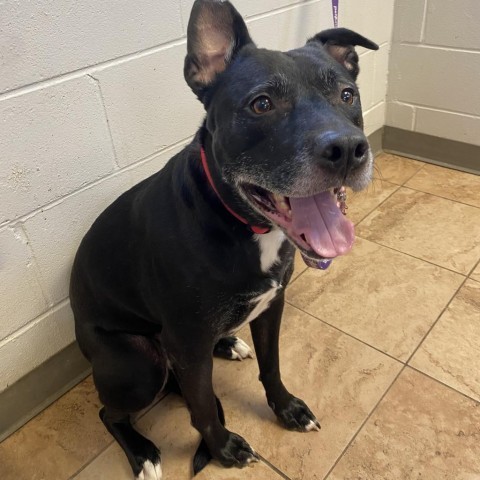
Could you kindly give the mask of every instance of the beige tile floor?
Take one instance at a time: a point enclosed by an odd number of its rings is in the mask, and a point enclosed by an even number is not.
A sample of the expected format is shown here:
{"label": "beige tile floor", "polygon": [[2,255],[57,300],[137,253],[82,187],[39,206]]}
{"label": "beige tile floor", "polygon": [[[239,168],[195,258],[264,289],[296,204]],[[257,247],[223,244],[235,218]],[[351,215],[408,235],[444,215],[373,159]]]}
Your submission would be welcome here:
{"label": "beige tile floor", "polygon": [[[372,480],[480,480],[480,177],[385,154],[378,157],[376,178],[368,191],[349,195],[349,215],[357,225],[357,242],[351,254],[335,261],[327,272],[307,269],[297,257],[294,279],[288,289],[281,344],[281,363],[285,383],[315,411],[323,427],[320,432],[304,434],[282,430],[266,404],[255,361],[231,362],[217,360],[215,366],[214,384],[225,409],[228,427],[246,437],[263,459],[259,464],[243,470],[223,469],[213,463],[198,476],[198,480]],[[42,479],[65,480],[120,480],[132,478],[123,453],[100,424],[97,414],[99,403],[89,377],[0,445],[0,479],[5,480]],[[138,428],[162,447],[164,479],[185,480],[191,477],[190,462],[198,440],[182,400],[170,394],[137,419]],[[242,331],[245,340],[252,341],[247,330]]]}

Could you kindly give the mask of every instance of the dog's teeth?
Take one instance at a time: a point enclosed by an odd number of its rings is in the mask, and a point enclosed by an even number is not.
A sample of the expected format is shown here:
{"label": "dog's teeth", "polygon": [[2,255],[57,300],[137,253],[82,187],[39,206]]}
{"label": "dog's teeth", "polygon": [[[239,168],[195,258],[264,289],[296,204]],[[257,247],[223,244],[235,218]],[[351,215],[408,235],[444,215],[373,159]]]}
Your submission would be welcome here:
{"label": "dog's teeth", "polygon": [[286,215],[289,216],[291,213],[290,205],[288,203],[285,197],[281,195],[277,194],[272,194],[271,198],[275,204],[277,211]]}
{"label": "dog's teeth", "polygon": [[347,196],[346,188],[343,186],[337,190],[336,194],[337,198],[337,206],[341,211],[344,215],[346,215],[346,211],[348,208],[346,204]]}

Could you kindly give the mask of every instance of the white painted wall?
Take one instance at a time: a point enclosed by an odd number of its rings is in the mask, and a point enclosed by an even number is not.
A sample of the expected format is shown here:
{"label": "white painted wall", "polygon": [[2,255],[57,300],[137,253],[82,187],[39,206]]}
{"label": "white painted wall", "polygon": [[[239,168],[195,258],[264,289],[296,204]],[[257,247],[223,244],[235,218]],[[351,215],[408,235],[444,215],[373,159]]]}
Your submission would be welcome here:
{"label": "white painted wall", "polygon": [[396,0],[393,45],[390,61],[390,75],[389,79],[387,124],[395,127],[476,145],[480,145],[480,97],[478,84],[480,77],[480,0]]}
{"label": "white painted wall", "polygon": [[[99,213],[121,193],[158,169],[187,142],[201,122],[202,108],[184,82],[182,73],[185,50],[185,31],[192,0],[61,0],[3,0],[0,6],[0,392],[74,340],[72,315],[68,301],[68,280],[72,260],[81,238]],[[382,45],[379,53],[361,51],[362,72],[359,81],[363,97],[367,133],[371,133],[384,124],[388,54],[390,46],[394,0],[340,0],[340,25],[354,29]],[[247,17],[252,36],[261,47],[288,49],[301,45],[310,36],[332,25],[331,0],[235,0],[235,5]]]}

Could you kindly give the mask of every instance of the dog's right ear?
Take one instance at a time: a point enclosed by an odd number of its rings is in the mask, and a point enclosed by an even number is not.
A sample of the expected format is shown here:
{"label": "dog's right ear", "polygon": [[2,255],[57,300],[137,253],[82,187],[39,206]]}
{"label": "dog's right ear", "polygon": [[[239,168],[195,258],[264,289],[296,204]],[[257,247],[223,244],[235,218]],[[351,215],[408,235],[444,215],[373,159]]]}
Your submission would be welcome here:
{"label": "dog's right ear", "polygon": [[187,30],[187,53],[184,66],[184,75],[187,83],[198,97],[202,100],[204,93],[213,82],[218,74],[224,71],[235,56],[246,44],[254,44],[249,35],[245,22],[241,16],[229,1],[217,0],[196,0],[193,6]]}

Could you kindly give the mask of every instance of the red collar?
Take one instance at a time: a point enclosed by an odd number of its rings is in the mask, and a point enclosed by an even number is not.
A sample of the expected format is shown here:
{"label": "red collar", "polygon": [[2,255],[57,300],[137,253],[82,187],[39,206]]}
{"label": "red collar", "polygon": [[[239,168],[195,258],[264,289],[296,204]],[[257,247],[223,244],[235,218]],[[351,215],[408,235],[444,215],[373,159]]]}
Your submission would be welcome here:
{"label": "red collar", "polygon": [[207,162],[206,154],[204,149],[202,146],[200,151],[202,163],[204,170],[210,185],[225,208],[229,213],[242,223],[248,226],[253,233],[258,234],[264,234],[269,232],[270,228],[267,227],[255,226],[250,225],[248,221],[242,217],[227,205],[221,197],[213,181]]}

